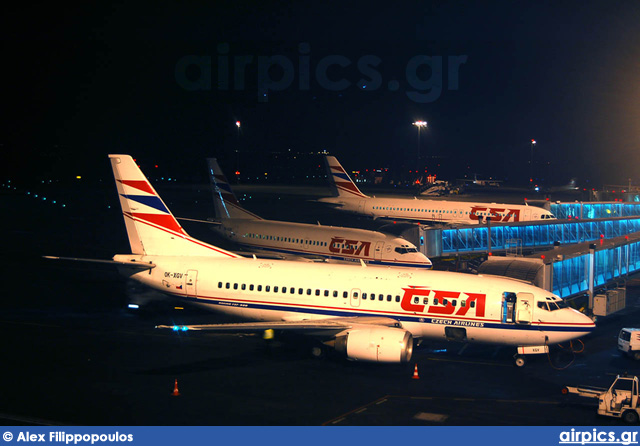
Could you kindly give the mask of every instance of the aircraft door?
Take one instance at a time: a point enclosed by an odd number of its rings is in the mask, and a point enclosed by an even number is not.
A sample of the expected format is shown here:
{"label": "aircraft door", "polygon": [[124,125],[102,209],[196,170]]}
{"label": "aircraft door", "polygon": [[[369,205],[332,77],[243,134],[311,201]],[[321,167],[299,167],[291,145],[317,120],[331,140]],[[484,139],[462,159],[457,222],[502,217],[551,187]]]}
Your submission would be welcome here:
{"label": "aircraft door", "polygon": [[185,279],[186,287],[186,297],[197,297],[197,291],[196,287],[197,281],[197,270],[187,270]]}
{"label": "aircraft door", "polygon": [[360,289],[352,289],[350,293],[350,302],[352,307],[358,307],[360,306],[360,302],[361,296],[360,298],[361,293]]}
{"label": "aircraft door", "polygon": [[384,246],[384,242],[382,241],[378,241],[375,246],[374,253],[374,259],[377,260],[381,260]]}
{"label": "aircraft door", "polygon": [[533,308],[534,298],[533,294],[529,293],[517,293],[516,312],[516,323],[523,324],[531,324],[533,317]]}
{"label": "aircraft door", "polygon": [[365,200],[360,200],[358,204],[358,212],[360,213],[364,213],[365,209]]}
{"label": "aircraft door", "polygon": [[530,210],[528,206],[523,210],[523,214],[524,216],[522,220],[524,221],[528,221],[531,220],[531,208]]}

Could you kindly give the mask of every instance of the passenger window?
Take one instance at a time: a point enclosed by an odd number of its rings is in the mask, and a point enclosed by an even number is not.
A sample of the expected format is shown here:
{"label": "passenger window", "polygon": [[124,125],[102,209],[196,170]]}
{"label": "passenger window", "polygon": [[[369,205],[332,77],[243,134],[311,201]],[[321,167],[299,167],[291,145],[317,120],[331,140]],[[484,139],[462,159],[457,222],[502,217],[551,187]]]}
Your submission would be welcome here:
{"label": "passenger window", "polygon": [[462,300],[460,303],[461,308],[462,307],[465,307],[466,305],[466,301]]}
{"label": "passenger window", "polygon": [[260,291],[258,292],[262,291],[262,285],[258,285],[257,287],[257,291]]}
{"label": "passenger window", "polygon": [[287,287],[283,286],[282,289],[282,293],[286,293],[287,291]]}
{"label": "passenger window", "polygon": [[238,288],[238,284],[236,283],[234,283],[233,288],[235,290],[239,289]]}
{"label": "passenger window", "polygon": [[338,295],[338,293],[335,289],[333,292],[333,297],[337,297]]}
{"label": "passenger window", "polygon": [[469,306],[470,308],[474,308],[475,306],[475,301],[471,301]]}
{"label": "passenger window", "polygon": [[329,296],[329,290],[324,290],[324,296],[327,297]]}
{"label": "passenger window", "polygon": [[245,290],[246,288],[246,284],[242,284],[241,287],[242,290]]}
{"label": "passenger window", "polygon": [[277,293],[279,288],[278,286],[274,286],[274,293]]}
{"label": "passenger window", "polygon": [[295,289],[294,287],[290,287],[290,294],[295,294]]}
{"label": "passenger window", "polygon": [[268,285],[266,286],[265,287],[265,291],[268,292],[270,291],[270,286]]}
{"label": "passenger window", "polygon": [[318,289],[315,290],[315,295],[318,296],[320,296],[320,290]]}
{"label": "passenger window", "polygon": [[252,291],[254,290],[254,285],[252,284],[249,285],[249,290]]}
{"label": "passenger window", "polygon": [[343,294],[343,298],[347,298],[348,296],[348,292],[344,291]]}
{"label": "passenger window", "polygon": [[218,283],[218,288],[222,288],[223,287],[223,283],[221,282]]}
{"label": "passenger window", "polygon": [[354,298],[357,298],[359,294],[357,293],[359,292],[354,292],[353,295]]}
{"label": "passenger window", "polygon": [[395,296],[395,301],[398,302],[400,302],[400,296],[398,295]]}
{"label": "passenger window", "polygon": [[298,290],[298,294],[301,295],[304,293],[304,289],[303,288],[299,288]]}
{"label": "passenger window", "polygon": [[311,295],[312,291],[311,289],[307,289],[307,293],[305,294],[310,295]]}
{"label": "passenger window", "polygon": [[384,295],[380,294],[379,293],[378,299],[379,301],[383,301],[384,299]]}
{"label": "passenger window", "polygon": [[390,302],[392,301],[392,295],[387,295],[387,301]]}
{"label": "passenger window", "polygon": [[226,289],[229,289],[230,287],[230,283],[227,282],[225,286]]}
{"label": "passenger window", "polygon": [[414,304],[418,304],[419,302],[419,297],[415,296],[417,297],[414,297]]}
{"label": "passenger window", "polygon": [[437,299],[439,298],[434,298],[434,303],[432,304],[437,305],[438,305],[439,300]]}
{"label": "passenger window", "polygon": [[452,300],[451,304],[452,304],[453,307],[456,307],[457,303],[457,302],[456,300]]}
{"label": "passenger window", "polygon": [[362,299],[365,300],[367,299],[367,293],[363,293],[362,295]]}

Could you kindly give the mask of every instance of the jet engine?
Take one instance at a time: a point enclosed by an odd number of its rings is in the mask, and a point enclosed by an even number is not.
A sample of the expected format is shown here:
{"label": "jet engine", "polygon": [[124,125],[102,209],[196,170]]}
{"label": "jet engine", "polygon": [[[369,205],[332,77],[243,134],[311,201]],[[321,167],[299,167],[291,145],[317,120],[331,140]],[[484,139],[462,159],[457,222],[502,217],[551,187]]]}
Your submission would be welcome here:
{"label": "jet engine", "polygon": [[337,337],[334,344],[336,351],[346,355],[347,358],[352,360],[395,363],[405,363],[409,361],[412,355],[413,347],[413,338],[411,333],[403,329],[387,327],[368,327],[366,328],[355,328],[348,331],[343,335]]}

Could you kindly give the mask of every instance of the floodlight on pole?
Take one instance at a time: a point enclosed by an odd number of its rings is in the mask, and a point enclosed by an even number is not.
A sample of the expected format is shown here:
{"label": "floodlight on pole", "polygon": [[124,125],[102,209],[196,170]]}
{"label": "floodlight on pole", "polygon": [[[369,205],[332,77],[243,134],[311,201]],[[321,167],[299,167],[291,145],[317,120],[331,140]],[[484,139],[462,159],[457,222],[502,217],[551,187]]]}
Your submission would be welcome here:
{"label": "floodlight on pole", "polygon": [[533,139],[531,139],[531,143],[530,148],[531,146],[530,155],[530,183],[533,184],[533,149],[536,144],[536,141]]}
{"label": "floodlight on pole", "polygon": [[426,121],[418,120],[420,121],[413,122],[412,125],[416,126],[418,130],[418,138],[417,155],[417,159],[419,163],[420,155],[420,148],[421,130],[422,128],[426,128],[428,124]]}

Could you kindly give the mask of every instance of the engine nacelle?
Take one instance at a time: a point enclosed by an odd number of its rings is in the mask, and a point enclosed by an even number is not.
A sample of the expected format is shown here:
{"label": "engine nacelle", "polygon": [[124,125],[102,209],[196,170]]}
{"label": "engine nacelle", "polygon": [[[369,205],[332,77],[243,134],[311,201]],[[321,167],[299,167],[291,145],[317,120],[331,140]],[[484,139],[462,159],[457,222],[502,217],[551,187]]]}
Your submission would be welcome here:
{"label": "engine nacelle", "polygon": [[345,335],[337,337],[334,345],[336,350],[341,353],[345,354],[347,358],[354,360],[395,363],[406,363],[411,359],[413,348],[413,338],[411,333],[403,329],[387,327],[372,327],[370,328],[356,328],[348,331]]}

